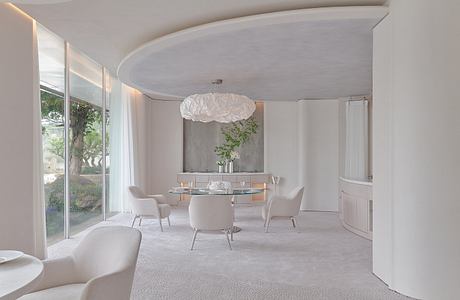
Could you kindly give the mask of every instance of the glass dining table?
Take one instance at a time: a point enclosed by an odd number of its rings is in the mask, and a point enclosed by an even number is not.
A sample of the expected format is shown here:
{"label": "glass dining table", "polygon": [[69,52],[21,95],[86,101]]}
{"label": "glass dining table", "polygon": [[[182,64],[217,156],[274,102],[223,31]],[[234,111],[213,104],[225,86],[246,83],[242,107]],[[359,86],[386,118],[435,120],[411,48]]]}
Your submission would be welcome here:
{"label": "glass dining table", "polygon": [[171,189],[170,188],[169,193],[173,194],[198,195],[205,195],[228,196],[240,196],[256,194],[263,193],[265,189],[259,188],[243,188],[221,189],[198,188],[180,187],[175,187]]}
{"label": "glass dining table", "polygon": [[[227,196],[232,196],[232,202],[234,208],[237,201],[237,196],[242,196],[262,193],[266,190],[262,188],[242,188],[220,189],[199,188],[181,187],[175,187],[168,191],[172,194],[188,195],[195,196],[204,195]],[[237,226],[233,226],[233,232],[235,233],[241,231],[241,228]]]}

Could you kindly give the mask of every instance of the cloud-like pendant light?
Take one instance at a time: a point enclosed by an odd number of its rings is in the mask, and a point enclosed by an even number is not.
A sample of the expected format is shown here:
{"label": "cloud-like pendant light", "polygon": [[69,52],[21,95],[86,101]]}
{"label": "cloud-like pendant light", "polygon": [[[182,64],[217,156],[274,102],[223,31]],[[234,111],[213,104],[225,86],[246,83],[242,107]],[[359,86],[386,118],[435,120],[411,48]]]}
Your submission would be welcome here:
{"label": "cloud-like pendant light", "polygon": [[[193,121],[208,122],[214,121],[222,123],[228,123],[246,119],[252,116],[256,108],[255,102],[246,96],[229,93],[207,93],[205,94],[194,94],[184,99],[180,106],[180,110],[182,117]],[[212,83],[215,84],[221,84],[222,80],[218,79]]]}

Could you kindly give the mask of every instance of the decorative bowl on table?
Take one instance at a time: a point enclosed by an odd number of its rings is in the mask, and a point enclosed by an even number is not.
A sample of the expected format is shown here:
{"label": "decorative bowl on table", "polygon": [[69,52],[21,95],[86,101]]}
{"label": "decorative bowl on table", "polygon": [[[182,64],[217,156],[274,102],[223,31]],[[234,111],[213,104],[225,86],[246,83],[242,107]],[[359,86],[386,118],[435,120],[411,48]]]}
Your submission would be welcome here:
{"label": "decorative bowl on table", "polygon": [[230,193],[233,191],[231,182],[225,181],[211,181],[207,186],[211,194],[212,193]]}

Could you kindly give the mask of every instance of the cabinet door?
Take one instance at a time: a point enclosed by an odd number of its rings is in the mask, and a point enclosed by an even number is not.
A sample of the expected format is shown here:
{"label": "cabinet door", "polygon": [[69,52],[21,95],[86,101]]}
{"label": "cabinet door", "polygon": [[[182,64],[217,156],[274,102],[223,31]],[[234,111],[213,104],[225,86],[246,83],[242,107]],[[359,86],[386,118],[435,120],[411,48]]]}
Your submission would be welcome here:
{"label": "cabinet door", "polygon": [[185,174],[178,174],[177,177],[177,182],[180,183],[187,183],[192,181],[195,182],[195,175]]}
{"label": "cabinet door", "polygon": [[355,227],[356,221],[356,201],[354,197],[342,191],[343,218],[344,222],[348,224],[350,226]]}
{"label": "cabinet door", "polygon": [[238,176],[236,175],[222,175],[222,180],[225,181],[231,182],[233,183],[237,183],[238,181]]}
{"label": "cabinet door", "polygon": [[369,207],[368,203],[369,203],[368,199],[364,198],[356,198],[356,212],[355,227],[360,230],[364,232],[368,232],[369,230]]}
{"label": "cabinet door", "polygon": [[209,176],[205,175],[197,175],[196,178],[196,182],[206,183],[209,182]]}

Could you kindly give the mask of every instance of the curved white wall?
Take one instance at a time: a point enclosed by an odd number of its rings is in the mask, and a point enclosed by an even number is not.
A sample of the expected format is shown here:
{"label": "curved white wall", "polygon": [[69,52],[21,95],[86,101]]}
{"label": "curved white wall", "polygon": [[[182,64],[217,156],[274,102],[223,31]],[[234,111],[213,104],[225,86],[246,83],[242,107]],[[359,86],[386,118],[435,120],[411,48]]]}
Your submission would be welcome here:
{"label": "curved white wall", "polygon": [[[390,179],[385,189],[374,191],[375,211],[382,218],[374,224],[374,239],[380,234],[381,240],[374,245],[374,253],[377,247],[384,247],[384,242],[389,243],[382,256],[374,255],[374,269],[377,275],[381,271],[391,288],[406,295],[423,299],[457,299],[460,294],[460,236],[457,232],[460,228],[460,186],[459,182],[460,162],[460,100],[459,95],[460,71],[460,1],[407,0],[403,1],[392,1],[390,5],[390,21],[378,26],[389,26],[385,32],[376,30],[375,34],[385,34],[389,44],[387,48],[391,56],[386,67],[380,66],[375,77],[375,88],[383,84],[389,89],[389,111],[383,114],[384,118],[375,118],[376,128],[374,138],[379,139],[388,137],[390,154],[386,158],[391,168],[384,169],[377,163],[374,167],[374,183],[377,189],[380,180]],[[377,102],[383,99],[378,95],[374,97],[376,114],[381,114]],[[378,201],[386,208],[387,215],[381,214]],[[388,270],[375,269],[385,263],[389,265]]]}

